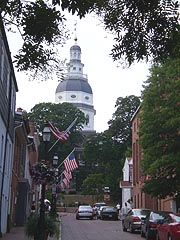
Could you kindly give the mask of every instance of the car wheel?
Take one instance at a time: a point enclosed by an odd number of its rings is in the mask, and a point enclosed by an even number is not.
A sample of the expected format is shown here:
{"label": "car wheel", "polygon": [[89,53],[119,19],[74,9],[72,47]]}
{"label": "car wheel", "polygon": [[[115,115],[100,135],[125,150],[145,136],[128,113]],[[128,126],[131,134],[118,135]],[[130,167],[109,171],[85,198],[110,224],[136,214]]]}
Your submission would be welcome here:
{"label": "car wheel", "polygon": [[76,220],[79,220],[79,217],[76,217]]}
{"label": "car wheel", "polygon": [[131,223],[129,226],[129,230],[132,234],[134,232],[134,228],[133,230],[132,225]]}
{"label": "car wheel", "polygon": [[146,233],[146,240],[153,240],[150,235],[148,231]]}
{"label": "car wheel", "polygon": [[156,240],[160,240],[159,237],[158,232],[156,235]]}
{"label": "car wheel", "polygon": [[124,226],[124,223],[122,223],[122,227],[124,232],[127,232],[127,228]]}

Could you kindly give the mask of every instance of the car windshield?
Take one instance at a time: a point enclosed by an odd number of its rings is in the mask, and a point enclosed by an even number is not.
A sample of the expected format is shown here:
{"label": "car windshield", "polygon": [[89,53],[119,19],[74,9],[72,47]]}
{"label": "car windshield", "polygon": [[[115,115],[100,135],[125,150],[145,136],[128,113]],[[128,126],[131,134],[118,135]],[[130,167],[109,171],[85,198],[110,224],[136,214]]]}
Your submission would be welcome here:
{"label": "car windshield", "polygon": [[153,212],[152,215],[152,219],[156,219],[154,220],[161,219],[165,219],[163,218],[167,216],[169,212],[165,212],[161,211],[163,212]]}
{"label": "car windshield", "polygon": [[104,211],[108,212],[115,211],[117,210],[113,207],[104,207],[103,210]]}
{"label": "car windshield", "polygon": [[82,211],[87,210],[92,210],[91,206],[80,206],[79,209],[80,211],[84,210]]}
{"label": "car windshield", "polygon": [[174,222],[180,222],[180,216],[175,215],[172,216],[174,220]]}
{"label": "car windshield", "polygon": [[145,215],[143,216],[149,215],[147,214],[151,211],[147,209],[135,209],[134,211],[135,215],[140,216],[141,215]]}

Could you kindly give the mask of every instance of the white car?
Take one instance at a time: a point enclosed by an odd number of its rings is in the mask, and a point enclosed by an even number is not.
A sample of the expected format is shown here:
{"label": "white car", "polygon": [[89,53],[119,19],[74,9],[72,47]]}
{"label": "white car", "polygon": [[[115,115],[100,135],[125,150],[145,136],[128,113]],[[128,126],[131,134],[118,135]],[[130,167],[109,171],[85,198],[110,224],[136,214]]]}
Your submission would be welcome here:
{"label": "white car", "polygon": [[79,206],[79,207],[76,213],[76,219],[79,220],[81,218],[88,218],[92,220],[94,216],[94,212],[93,208],[89,205],[83,205]]}

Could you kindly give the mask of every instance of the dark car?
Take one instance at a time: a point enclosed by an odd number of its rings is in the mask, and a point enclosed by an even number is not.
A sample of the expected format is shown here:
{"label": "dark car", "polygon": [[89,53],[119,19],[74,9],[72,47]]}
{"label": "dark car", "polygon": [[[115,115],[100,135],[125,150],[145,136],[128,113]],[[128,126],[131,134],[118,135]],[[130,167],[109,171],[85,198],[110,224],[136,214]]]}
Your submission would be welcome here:
{"label": "dark car", "polygon": [[94,215],[94,213],[93,208],[89,205],[82,205],[81,207],[80,205],[76,213],[76,219],[78,220],[82,218],[86,218],[93,219]]}
{"label": "dark car", "polygon": [[116,208],[114,207],[109,206],[107,207],[104,206],[101,211],[100,214],[100,219],[103,220],[107,219],[110,220],[118,220],[118,212]]}
{"label": "dark car", "polygon": [[146,240],[156,240],[157,236],[157,225],[171,212],[165,211],[151,211],[146,217],[142,218],[141,231],[141,237],[146,237]]}
{"label": "dark car", "polygon": [[103,209],[100,207],[106,206],[108,205],[104,202],[98,202],[94,204],[94,210],[96,213],[97,218],[101,217],[100,216],[100,208]]}
{"label": "dark car", "polygon": [[141,230],[141,218],[146,217],[146,215],[152,210],[148,209],[132,209],[130,210],[129,210],[127,214],[126,213],[123,219],[122,218],[122,223],[123,231],[125,231],[129,230],[131,233],[135,231],[136,230]]}
{"label": "dark car", "polygon": [[157,227],[157,239],[160,240],[170,240],[168,239],[179,240],[180,238],[180,216],[179,212],[178,214],[169,213],[164,219],[160,221],[158,226]]}

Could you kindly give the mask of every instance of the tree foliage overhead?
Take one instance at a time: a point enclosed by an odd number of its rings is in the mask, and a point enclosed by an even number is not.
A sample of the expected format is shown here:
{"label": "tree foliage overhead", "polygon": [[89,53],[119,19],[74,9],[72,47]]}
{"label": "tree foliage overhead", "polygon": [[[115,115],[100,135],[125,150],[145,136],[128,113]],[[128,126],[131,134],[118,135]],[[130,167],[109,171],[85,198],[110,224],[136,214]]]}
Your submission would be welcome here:
{"label": "tree foliage overhead", "polygon": [[124,0],[73,0],[32,0],[28,1],[22,0],[0,0],[0,8],[3,22],[9,25],[9,28],[13,26],[17,26],[24,40],[22,47],[15,57],[17,68],[22,71],[49,72],[53,71],[58,72],[60,59],[56,50],[55,45],[62,43],[68,38],[68,33],[65,25],[66,21],[63,11],[67,10],[72,14],[76,14],[81,18],[87,14],[93,12],[101,19],[104,24],[105,29],[110,30],[115,35],[114,39],[115,43],[112,47],[112,56],[114,60],[125,59],[130,66],[135,61],[139,61],[143,59],[147,60],[151,57],[157,60],[164,59],[168,56],[177,56],[179,53],[179,15],[178,11],[179,5],[178,1],[172,0],[139,0],[141,1],[133,0],[128,1]]}
{"label": "tree foliage overhead", "polygon": [[134,0],[117,0],[113,1],[108,1],[108,3],[105,7],[103,17],[105,28],[111,30],[115,35],[115,43],[112,50],[112,56],[114,60],[120,60],[123,56],[130,66],[134,61],[139,61],[144,59],[149,60],[150,57],[157,60],[161,59],[165,59],[169,54],[172,54],[174,46],[177,44],[179,45],[177,35],[179,35],[179,22],[178,24],[179,15],[178,11],[179,9],[179,5],[178,1],[170,0],[145,0],[147,1],[141,0],[140,1]]}
{"label": "tree foliage overhead", "polygon": [[180,191],[180,166],[179,162],[180,156],[180,150],[179,146],[180,142],[180,97],[179,93],[180,89],[180,59],[169,59],[163,64],[156,64],[151,68],[151,77],[147,80],[143,94],[142,111],[140,129],[140,142],[143,152],[142,167],[144,175],[150,175],[150,179],[145,184],[144,191],[155,196],[163,198],[169,195],[172,195]]}
{"label": "tree foliage overhead", "polygon": [[46,74],[52,71],[58,71],[59,65],[59,59],[57,55],[57,51],[55,45],[59,44],[63,44],[68,37],[68,33],[65,24],[65,18],[63,14],[47,1],[43,1],[39,0],[35,1],[11,0],[13,1],[1,1],[0,5],[2,20],[8,30],[19,31],[23,40],[21,49],[19,51],[15,56],[15,61],[16,66],[19,71],[29,71],[33,72],[35,76],[40,72],[46,72]]}

